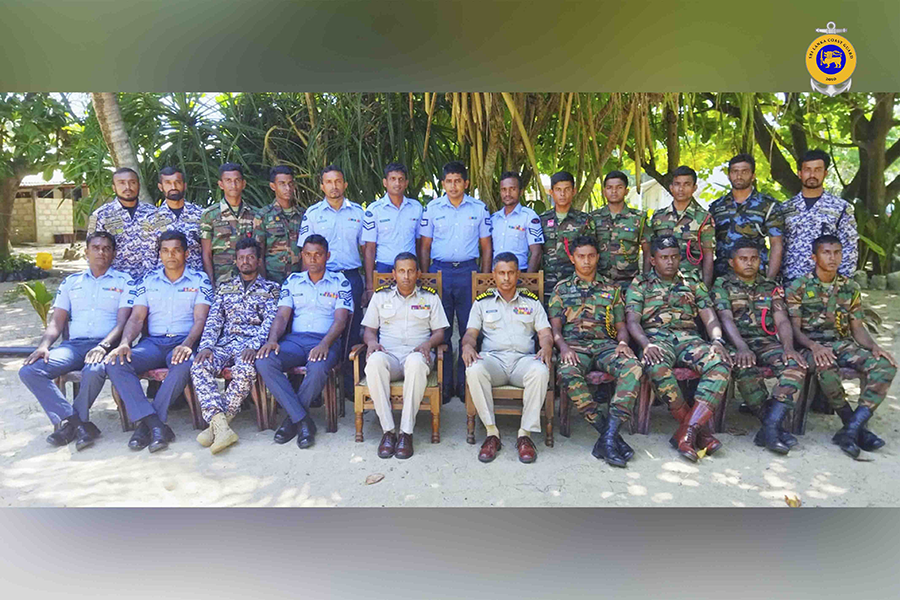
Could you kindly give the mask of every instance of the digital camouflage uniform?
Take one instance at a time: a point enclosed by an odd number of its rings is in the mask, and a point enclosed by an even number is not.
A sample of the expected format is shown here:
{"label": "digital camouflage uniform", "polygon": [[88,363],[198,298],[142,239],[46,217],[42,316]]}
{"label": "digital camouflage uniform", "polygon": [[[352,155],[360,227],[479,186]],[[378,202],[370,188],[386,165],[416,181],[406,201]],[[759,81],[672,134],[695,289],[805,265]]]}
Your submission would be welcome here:
{"label": "digital camouflage uniform", "polygon": [[[265,342],[275,316],[280,289],[278,284],[258,277],[245,289],[242,279],[238,276],[219,285],[204,328],[198,350],[210,349],[213,357],[201,364],[195,361],[191,368],[191,373],[204,419],[209,422],[219,411],[231,417],[239,411],[242,401],[250,392],[256,377],[255,362],[246,363],[239,356],[244,349],[258,350]],[[215,377],[227,366],[231,366],[232,379],[224,394],[220,392]]]}
{"label": "digital camouflage uniform", "polygon": [[649,273],[636,277],[626,292],[626,312],[639,316],[641,327],[651,342],[659,347],[665,359],[659,364],[646,366],[657,396],[672,407],[685,403],[680,388],[672,370],[673,367],[687,367],[700,372],[700,378],[695,395],[696,399],[707,403],[714,409],[722,402],[728,385],[730,369],[711,344],[706,342],[700,337],[695,320],[701,310],[714,307],[704,283],[693,277],[687,277],[678,271],[673,282],[664,282],[653,269]]}
{"label": "digital camouflage uniform", "polygon": [[610,402],[610,414],[626,421],[630,418],[639,392],[642,367],[637,359],[617,355],[616,322],[624,322],[624,307],[621,290],[616,284],[596,279],[592,282],[588,282],[573,274],[558,284],[554,290],[549,305],[549,317],[563,319],[562,335],[567,345],[576,353],[578,365],[573,366],[560,363],[557,370],[559,385],[567,387],[570,398],[584,418],[592,425],[601,418],[597,402],[593,400],[585,378],[586,374],[595,367],[616,377],[616,392]]}
{"label": "digital camouflage uniform", "polygon": [[254,236],[265,247],[265,261],[266,277],[270,280],[280,284],[293,272],[300,270],[300,257],[299,252],[296,248],[301,223],[304,211],[295,205],[286,212],[277,201],[259,210],[254,221]]}
{"label": "digital camouflage uniform", "polygon": [[90,217],[87,231],[88,235],[96,231],[104,231],[113,235],[116,241],[116,252],[110,268],[127,273],[135,279],[140,279],[147,273],[153,269],[157,261],[156,238],[153,227],[153,219],[156,209],[151,204],[138,202],[133,217],[121,204],[117,198],[95,210]]}
{"label": "digital camouflage uniform", "polygon": [[[804,385],[806,369],[792,359],[785,361],[783,347],[776,337],[774,314],[776,307],[786,311],[783,289],[771,280],[759,275],[754,284],[746,284],[732,272],[716,281],[711,294],[717,311],[731,311],[734,322],[742,339],[756,356],[757,366],[746,368],[736,366],[732,369],[736,385],[746,403],[753,408],[759,407],[769,398],[760,367],[769,367],[779,379],[772,393],[773,399],[792,408]],[[736,356],[736,348],[731,346],[732,355]]]}
{"label": "digital camouflage uniform", "polygon": [[673,235],[679,242],[682,258],[679,270],[686,276],[695,275],[702,280],[702,260],[704,253],[715,252],[715,222],[709,212],[700,206],[693,197],[685,210],[679,215],[674,206],[674,202],[668,206],[654,211],[644,231],[644,241],[649,244],[654,236]]}
{"label": "digital camouflage uniform", "polygon": [[[850,319],[863,320],[859,285],[853,280],[838,274],[832,284],[823,283],[814,273],[793,281],[786,291],[786,300],[791,318],[800,318],[802,330],[810,339],[831,349],[835,356],[835,364],[827,368],[815,367],[822,391],[831,406],[837,409],[845,404],[845,396],[840,375],[840,368],[851,368],[865,375],[865,383],[858,402],[874,411],[883,400],[896,373],[896,368],[885,358],[875,358],[870,351],[860,346],[851,336]],[[811,350],[804,350],[804,356],[811,366],[815,364]]]}
{"label": "digital camouflage uniform", "polygon": [[[181,232],[186,236],[188,243],[188,252],[185,263],[188,268],[203,271],[202,250],[200,243],[200,219],[205,209],[195,204],[185,202],[180,215],[178,217],[165,201],[153,215],[154,243],[165,230],[173,230]],[[157,255],[153,268],[163,266]]]}
{"label": "digital camouflage uniform", "polygon": [[737,240],[744,238],[755,241],[760,250],[760,272],[766,274],[768,259],[767,237],[779,237],[783,235],[784,225],[779,203],[773,198],[754,189],[748,198],[740,203],[735,202],[732,191],[710,204],[709,211],[715,223],[716,253],[714,264],[714,272],[716,277],[727,275],[731,270],[728,262],[734,245]]}
{"label": "digital camouflage uniform", "polygon": [[570,210],[561,222],[554,208],[539,215],[543,231],[544,245],[541,264],[544,275],[545,302],[549,297],[555,285],[574,274],[574,266],[568,257],[572,249],[567,250],[567,246],[576,238],[583,235],[594,237],[594,230],[592,221],[588,214],[574,209]]}
{"label": "digital camouflage uniform", "polygon": [[824,191],[821,197],[808,209],[801,193],[786,201],[780,206],[784,225],[784,254],[782,268],[782,274],[787,282],[810,274],[815,266],[812,256],[812,243],[818,237],[825,234],[834,234],[840,239],[842,246],[842,261],[838,271],[841,275],[852,277],[857,266],[858,234],[853,204]]}
{"label": "digital camouflage uniform", "polygon": [[616,282],[624,290],[639,272],[639,253],[644,229],[646,225],[646,213],[625,205],[619,215],[613,215],[608,205],[590,214],[599,248],[598,273]]}
{"label": "digital camouflage uniform", "polygon": [[238,274],[235,267],[236,245],[240,238],[253,236],[255,215],[254,211],[246,202],[242,202],[237,215],[231,208],[227,201],[223,199],[219,203],[211,205],[202,214],[200,224],[200,238],[211,241],[212,260],[214,271],[214,286],[224,282]]}

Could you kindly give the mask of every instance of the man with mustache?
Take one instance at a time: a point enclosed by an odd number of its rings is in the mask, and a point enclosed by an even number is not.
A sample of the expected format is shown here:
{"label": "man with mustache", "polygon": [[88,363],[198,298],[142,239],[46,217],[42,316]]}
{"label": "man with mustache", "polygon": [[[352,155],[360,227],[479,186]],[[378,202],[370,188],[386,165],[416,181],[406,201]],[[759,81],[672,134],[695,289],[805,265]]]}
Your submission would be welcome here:
{"label": "man with mustache", "polygon": [[113,174],[113,187],[116,198],[95,210],[90,217],[87,230],[88,235],[98,231],[109,232],[115,239],[116,254],[110,267],[115,270],[127,273],[134,279],[140,279],[156,265],[156,236],[153,230],[154,207],[147,203],[141,203],[138,198],[140,186],[138,173],[127,167],[116,170]]}
{"label": "man with mustache", "polygon": [[846,201],[825,191],[823,187],[830,161],[828,154],[822,150],[816,149],[805,153],[799,162],[798,175],[802,184],[802,191],[781,206],[784,222],[785,248],[782,272],[786,282],[808,275],[815,267],[812,245],[814,240],[820,236],[828,234],[836,235],[842,244],[842,261],[837,272],[846,277],[853,277],[857,263],[858,234],[853,205]]}
{"label": "man with mustache", "polygon": [[[185,202],[186,187],[184,173],[180,168],[168,166],[160,170],[159,175],[158,188],[163,193],[165,201],[157,210],[153,218],[153,224],[156,236],[167,230],[176,230],[184,234],[188,241],[188,252],[186,258],[186,267],[199,271],[203,270],[202,252],[200,240],[200,220],[204,209],[197,205]],[[155,268],[163,266],[157,257]]]}

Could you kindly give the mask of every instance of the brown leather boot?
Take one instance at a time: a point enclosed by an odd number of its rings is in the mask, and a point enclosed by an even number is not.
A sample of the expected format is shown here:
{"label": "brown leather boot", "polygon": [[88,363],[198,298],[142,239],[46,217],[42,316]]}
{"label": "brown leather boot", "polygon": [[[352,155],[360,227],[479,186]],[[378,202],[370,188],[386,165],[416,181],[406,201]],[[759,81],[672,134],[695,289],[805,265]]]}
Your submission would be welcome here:
{"label": "brown leather boot", "polygon": [[678,428],[669,441],[672,447],[677,448],[679,439],[683,436],[686,430],[686,422],[691,412],[691,407],[682,401],[680,404],[670,403],[668,408],[669,408],[670,413],[679,424]]}
{"label": "brown leather boot", "polygon": [[696,437],[702,427],[713,417],[714,413],[709,404],[705,402],[697,400],[694,404],[693,410],[685,422],[684,427],[684,433],[678,439],[678,443],[677,448],[679,453],[690,461],[695,462],[699,459],[694,447]]}
{"label": "brown leather boot", "polygon": [[721,448],[722,444],[718,439],[713,436],[712,429],[708,423],[699,429],[696,440],[698,448],[706,448],[706,455],[711,455]]}

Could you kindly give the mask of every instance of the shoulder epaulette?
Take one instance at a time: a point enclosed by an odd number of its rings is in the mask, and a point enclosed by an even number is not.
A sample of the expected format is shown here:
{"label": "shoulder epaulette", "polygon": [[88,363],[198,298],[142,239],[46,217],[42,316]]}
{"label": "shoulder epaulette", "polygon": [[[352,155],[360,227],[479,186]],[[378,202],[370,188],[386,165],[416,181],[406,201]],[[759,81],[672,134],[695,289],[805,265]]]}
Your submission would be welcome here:
{"label": "shoulder epaulette", "polygon": [[374,291],[377,292],[388,290],[391,288],[391,284],[385,284],[375,289]]}
{"label": "shoulder epaulette", "polygon": [[494,294],[492,290],[488,290],[488,291],[482,293],[477,296],[476,297],[476,301],[484,300],[485,299],[491,298],[495,295]]}
{"label": "shoulder epaulette", "polygon": [[525,288],[519,288],[519,294],[528,298],[538,301],[541,301],[536,294],[530,290]]}
{"label": "shoulder epaulette", "polygon": [[437,291],[433,288],[428,286],[420,286],[420,289],[435,295],[437,295]]}

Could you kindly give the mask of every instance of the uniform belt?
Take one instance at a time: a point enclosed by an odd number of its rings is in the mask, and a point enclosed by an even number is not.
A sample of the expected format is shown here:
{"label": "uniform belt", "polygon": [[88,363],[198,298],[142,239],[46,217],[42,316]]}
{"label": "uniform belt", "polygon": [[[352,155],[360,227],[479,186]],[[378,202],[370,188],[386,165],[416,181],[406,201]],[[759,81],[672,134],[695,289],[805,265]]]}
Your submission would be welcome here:
{"label": "uniform belt", "polygon": [[469,259],[462,261],[449,261],[433,260],[433,263],[438,266],[447,266],[456,268],[462,266],[472,266],[476,265],[476,259]]}
{"label": "uniform belt", "polygon": [[162,335],[164,336],[162,337],[172,338],[181,336],[186,334],[179,334],[167,333]]}

